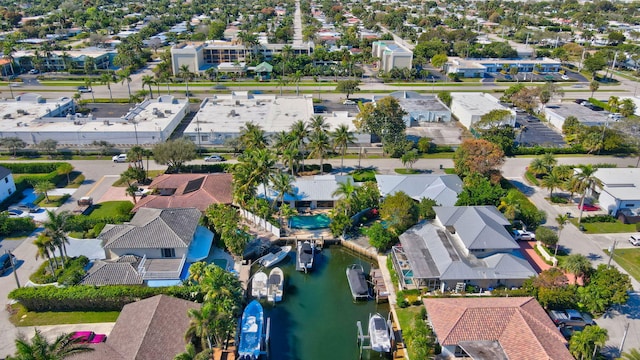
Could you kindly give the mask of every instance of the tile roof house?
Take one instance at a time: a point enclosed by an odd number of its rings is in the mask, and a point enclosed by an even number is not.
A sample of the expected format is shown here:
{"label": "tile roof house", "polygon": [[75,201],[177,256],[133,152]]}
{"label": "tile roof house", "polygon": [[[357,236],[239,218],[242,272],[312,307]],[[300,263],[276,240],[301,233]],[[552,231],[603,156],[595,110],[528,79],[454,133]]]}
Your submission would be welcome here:
{"label": "tile roof house", "polygon": [[138,271],[138,267],[142,258],[132,255],[126,255],[114,260],[96,260],[81,282],[82,285],[93,285],[97,286],[108,285],[139,285],[143,284],[143,280],[142,276]]}
{"label": "tile roof house", "polygon": [[462,206],[460,207],[434,207],[436,218],[432,221],[423,221],[400,235],[400,244],[392,248],[392,260],[396,271],[400,276],[403,287],[427,288],[431,290],[464,290],[466,284],[486,289],[497,286],[521,286],[522,282],[528,278],[537,274],[520,252],[520,247],[511,236],[506,227],[511,224],[494,206]]}
{"label": "tile roof house", "polygon": [[531,297],[510,297],[506,298],[424,298],[424,302],[430,324],[442,349],[442,356],[451,358],[457,355],[477,359],[505,360],[509,359],[528,360],[567,360],[574,359],[567,349],[567,342],[537,301]]}
{"label": "tile roof house", "polygon": [[228,173],[213,173],[211,174],[164,174],[156,177],[150,185],[149,188],[154,190],[154,194],[148,195],[140,199],[134,207],[134,212],[141,208],[175,208],[194,207],[204,212],[210,204],[231,204],[233,200],[232,193],[232,175]]}
{"label": "tile roof house", "polygon": [[163,209],[141,208],[128,223],[114,225],[108,223],[98,236],[102,243],[107,259],[118,259],[114,261],[106,261],[96,262],[89,271],[85,282],[96,284],[111,284],[118,280],[137,281],[131,272],[130,268],[134,268],[143,280],[179,280],[185,263],[190,263],[204,259],[208,254],[213,241],[213,233],[199,224],[202,214],[197,208],[177,208]]}
{"label": "tile roof house", "polygon": [[376,179],[381,196],[385,197],[401,191],[405,193],[416,201],[420,201],[424,198],[428,198],[436,201],[438,205],[447,206],[451,206],[455,205],[458,196],[462,190],[462,180],[456,175],[419,174],[417,175],[376,175]]}
{"label": "tile roof house", "polygon": [[[312,209],[321,208],[332,208],[335,202],[342,197],[338,195],[333,195],[341,183],[346,183],[349,179],[353,182],[352,176],[326,175],[316,175],[316,176],[296,178],[292,183],[293,193],[284,195],[284,202],[289,203],[292,207],[299,208],[308,208]],[[278,197],[278,193],[269,186],[267,186],[267,196],[268,200],[273,201]],[[258,197],[265,197],[264,188],[261,184],[256,190]]]}
{"label": "tile roof house", "polygon": [[189,326],[190,320],[186,312],[190,309],[198,309],[200,304],[164,295],[159,295],[125,305],[105,343],[90,344],[94,351],[74,355],[69,358],[75,360],[172,360],[176,355],[185,351],[184,335]]}

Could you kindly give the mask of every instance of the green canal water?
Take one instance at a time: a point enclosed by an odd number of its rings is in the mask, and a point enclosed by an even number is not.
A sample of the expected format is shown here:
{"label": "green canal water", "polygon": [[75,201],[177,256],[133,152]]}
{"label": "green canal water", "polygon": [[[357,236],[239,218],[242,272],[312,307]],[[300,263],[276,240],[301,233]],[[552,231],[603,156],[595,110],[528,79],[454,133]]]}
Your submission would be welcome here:
{"label": "green canal water", "polygon": [[[295,270],[295,252],[291,252],[286,260],[278,264],[285,274],[285,289],[283,301],[274,306],[263,301],[266,317],[271,318],[270,360],[325,360],[329,359],[342,360],[358,359],[357,332],[356,321],[361,321],[366,334],[369,313],[378,312],[387,317],[389,309],[388,304],[377,304],[373,301],[353,303],[345,272],[348,265],[355,263],[361,264],[367,274],[371,266],[370,260],[340,246],[330,246],[316,253],[313,272],[306,274]],[[381,359],[378,353],[365,351],[363,359]]]}

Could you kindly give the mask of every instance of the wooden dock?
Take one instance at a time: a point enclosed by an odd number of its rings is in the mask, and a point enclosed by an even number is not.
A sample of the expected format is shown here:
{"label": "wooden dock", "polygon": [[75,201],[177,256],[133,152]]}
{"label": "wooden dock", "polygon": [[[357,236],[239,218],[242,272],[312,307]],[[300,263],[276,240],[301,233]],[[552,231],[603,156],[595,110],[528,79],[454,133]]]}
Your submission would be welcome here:
{"label": "wooden dock", "polygon": [[382,273],[380,269],[371,268],[370,273],[370,280],[372,284],[375,297],[377,303],[386,302],[388,301],[388,293],[384,279]]}

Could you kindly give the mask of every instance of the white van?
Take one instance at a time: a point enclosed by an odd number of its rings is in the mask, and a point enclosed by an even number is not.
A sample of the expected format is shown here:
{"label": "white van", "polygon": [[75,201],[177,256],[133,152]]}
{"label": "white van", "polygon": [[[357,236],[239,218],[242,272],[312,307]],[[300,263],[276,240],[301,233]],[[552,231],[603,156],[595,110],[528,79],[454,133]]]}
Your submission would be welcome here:
{"label": "white van", "polygon": [[122,163],[127,162],[127,155],[125,154],[120,154],[112,157],[113,162]]}

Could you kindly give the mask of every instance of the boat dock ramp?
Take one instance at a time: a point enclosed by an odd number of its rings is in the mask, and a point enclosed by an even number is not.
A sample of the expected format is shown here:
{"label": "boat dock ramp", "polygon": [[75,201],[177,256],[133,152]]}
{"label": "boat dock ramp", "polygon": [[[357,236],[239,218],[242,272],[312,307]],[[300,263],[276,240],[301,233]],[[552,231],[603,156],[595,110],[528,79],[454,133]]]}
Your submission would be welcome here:
{"label": "boat dock ramp", "polygon": [[386,286],[381,269],[377,269],[372,267],[370,271],[370,282],[372,283],[374,296],[377,303],[388,302],[389,294],[387,290]]}

